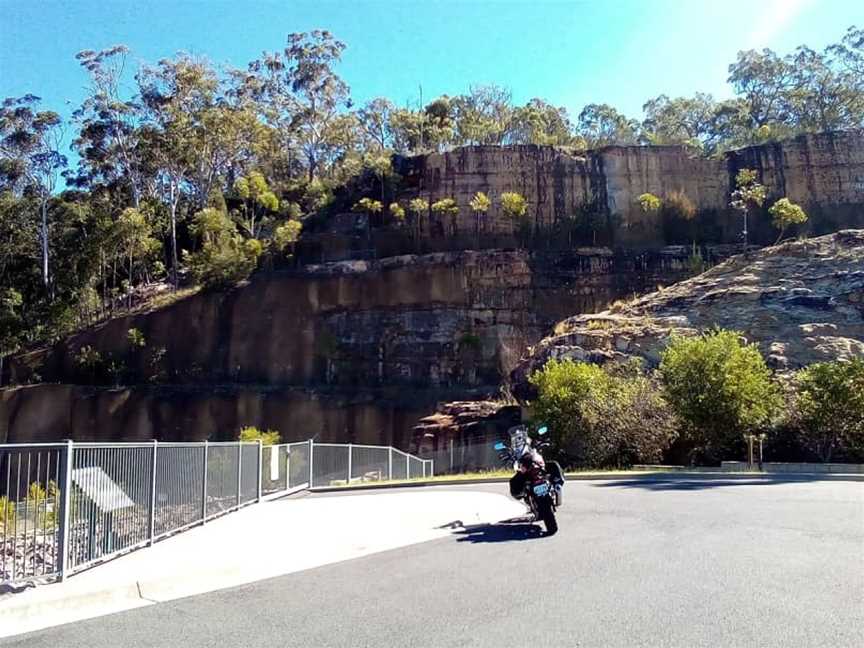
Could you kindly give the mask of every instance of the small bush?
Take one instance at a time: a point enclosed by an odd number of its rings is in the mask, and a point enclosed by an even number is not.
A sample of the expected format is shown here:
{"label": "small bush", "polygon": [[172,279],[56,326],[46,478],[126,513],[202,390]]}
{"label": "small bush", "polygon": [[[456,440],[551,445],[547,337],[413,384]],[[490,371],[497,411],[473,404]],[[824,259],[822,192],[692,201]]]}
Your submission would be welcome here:
{"label": "small bush", "polygon": [[195,280],[205,286],[227,286],[248,277],[257,265],[258,259],[263,250],[261,243],[255,239],[244,239],[239,233],[235,223],[224,214],[214,209],[207,208],[196,213],[191,230],[203,240],[201,249],[193,253],[183,250],[183,258]]}
{"label": "small bush", "polygon": [[133,348],[142,348],[146,346],[146,339],[143,333],[139,329],[135,328],[130,328],[127,333],[127,339],[130,344]]}
{"label": "small bush", "polygon": [[15,526],[16,512],[16,508],[14,502],[12,502],[5,496],[0,496],[0,530],[11,533]]}
{"label": "small bush", "polygon": [[801,435],[802,444],[813,452],[824,462],[830,462],[834,454],[839,451],[850,457],[864,456],[864,360],[855,359],[849,362],[830,362],[818,363],[800,371],[797,376],[798,391],[793,412],[793,416]]}
{"label": "small bush", "polygon": [[28,511],[34,511],[37,522],[37,526],[43,529],[49,529],[56,526],[56,515],[55,508],[58,502],[58,488],[56,483],[52,480],[47,483],[47,490],[38,482],[34,482],[29,485],[26,499]]}
{"label": "small bush", "polygon": [[642,211],[646,213],[652,213],[658,211],[662,206],[662,200],[655,195],[650,193],[644,193],[637,197],[637,201],[639,204]]}
{"label": "small bush", "polygon": [[242,442],[254,442],[260,440],[263,445],[275,445],[280,443],[280,432],[273,430],[262,431],[252,425],[241,429],[240,431],[239,440]]}
{"label": "small bush", "polygon": [[737,332],[717,330],[692,338],[674,338],[662,354],[659,375],[668,401],[681,421],[685,438],[690,446],[692,460],[701,455],[703,460],[713,462],[732,456],[735,449],[740,447],[744,433],[768,428],[781,406],[779,391],[756,345],[743,343]]}
{"label": "small bush", "polygon": [[552,360],[529,378],[539,395],[532,406],[532,416],[538,422],[548,426],[560,457],[567,463],[593,467],[626,466],[639,462],[658,462],[676,435],[674,416],[654,382],[639,370],[632,367],[613,366],[605,369],[591,364]]}
{"label": "small bush", "polygon": [[781,240],[786,228],[792,225],[802,224],[808,220],[808,216],[805,212],[798,204],[792,203],[789,199],[784,197],[776,201],[769,209],[769,213],[772,217],[772,225],[779,230],[777,242]]}
{"label": "small bush", "polygon": [[505,192],[500,196],[501,207],[504,214],[510,218],[515,219],[521,218],[525,216],[527,212],[527,201],[521,194],[513,192]]}
{"label": "small bush", "polygon": [[666,196],[663,202],[663,210],[671,216],[683,220],[692,220],[697,212],[696,207],[692,200],[682,191],[673,191]]}

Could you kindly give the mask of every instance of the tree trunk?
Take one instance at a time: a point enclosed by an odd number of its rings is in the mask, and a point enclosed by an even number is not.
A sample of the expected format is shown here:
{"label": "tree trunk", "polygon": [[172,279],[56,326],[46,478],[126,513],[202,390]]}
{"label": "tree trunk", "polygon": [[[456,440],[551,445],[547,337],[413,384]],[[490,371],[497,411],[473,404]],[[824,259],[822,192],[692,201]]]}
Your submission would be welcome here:
{"label": "tree trunk", "polygon": [[43,284],[50,297],[49,255],[49,249],[48,226],[47,216],[48,202],[44,197],[41,203],[41,223],[40,230],[42,261],[42,274]]}
{"label": "tree trunk", "polygon": [[171,261],[172,265],[171,276],[171,281],[174,289],[176,290],[178,286],[178,278],[177,276],[178,264],[176,234],[176,218],[177,204],[178,200],[176,196],[177,189],[172,181],[170,195],[171,207],[170,211],[171,225]]}

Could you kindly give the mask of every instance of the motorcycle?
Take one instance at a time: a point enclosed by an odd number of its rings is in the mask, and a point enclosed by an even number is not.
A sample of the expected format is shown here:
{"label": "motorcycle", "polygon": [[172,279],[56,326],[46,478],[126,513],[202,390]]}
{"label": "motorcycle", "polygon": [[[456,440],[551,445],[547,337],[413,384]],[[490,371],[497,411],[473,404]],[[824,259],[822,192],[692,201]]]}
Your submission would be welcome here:
{"label": "motorcycle", "polygon": [[504,465],[510,466],[519,473],[524,475],[522,491],[517,497],[526,503],[534,520],[543,520],[548,535],[556,534],[558,527],[557,520],[555,515],[557,508],[561,506],[564,481],[563,471],[558,463],[554,461],[545,462],[539,450],[549,447],[548,428],[544,426],[537,430],[538,439],[532,443],[525,426],[516,426],[509,431],[509,444],[501,441],[493,445]]}

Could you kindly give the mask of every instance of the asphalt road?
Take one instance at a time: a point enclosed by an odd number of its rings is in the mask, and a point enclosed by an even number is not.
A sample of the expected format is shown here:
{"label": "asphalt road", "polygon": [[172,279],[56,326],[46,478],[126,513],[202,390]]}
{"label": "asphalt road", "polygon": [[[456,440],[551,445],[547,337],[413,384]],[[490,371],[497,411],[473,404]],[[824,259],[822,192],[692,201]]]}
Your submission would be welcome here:
{"label": "asphalt road", "polygon": [[[514,523],[455,530],[452,537],[195,597],[160,604],[3,640],[0,646],[52,647],[153,646],[323,646],[384,648],[390,646],[816,646],[861,646],[864,633],[864,481],[768,480],[657,478],[602,482],[569,482],[560,515],[560,533],[546,538],[529,524]],[[505,492],[502,485],[451,487]]]}

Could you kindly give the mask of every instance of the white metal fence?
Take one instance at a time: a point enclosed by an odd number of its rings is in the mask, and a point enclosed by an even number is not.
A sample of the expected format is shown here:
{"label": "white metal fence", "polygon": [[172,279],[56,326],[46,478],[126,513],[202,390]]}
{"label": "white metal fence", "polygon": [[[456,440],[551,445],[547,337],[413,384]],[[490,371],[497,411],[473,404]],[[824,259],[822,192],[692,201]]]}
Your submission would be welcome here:
{"label": "white metal fence", "polygon": [[65,576],[119,554],[148,545],[161,538],[272,495],[303,488],[432,477],[433,463],[388,447],[347,444],[319,444],[312,441],[266,446],[256,443],[68,443],[57,444],[0,444],[0,584],[17,583]]}
{"label": "white metal fence", "polygon": [[435,470],[437,474],[450,474],[483,471],[498,470],[502,468],[502,464],[497,452],[494,448],[495,443],[502,440],[500,435],[485,435],[462,442],[451,442],[447,448],[423,452],[424,459],[434,461]]}

